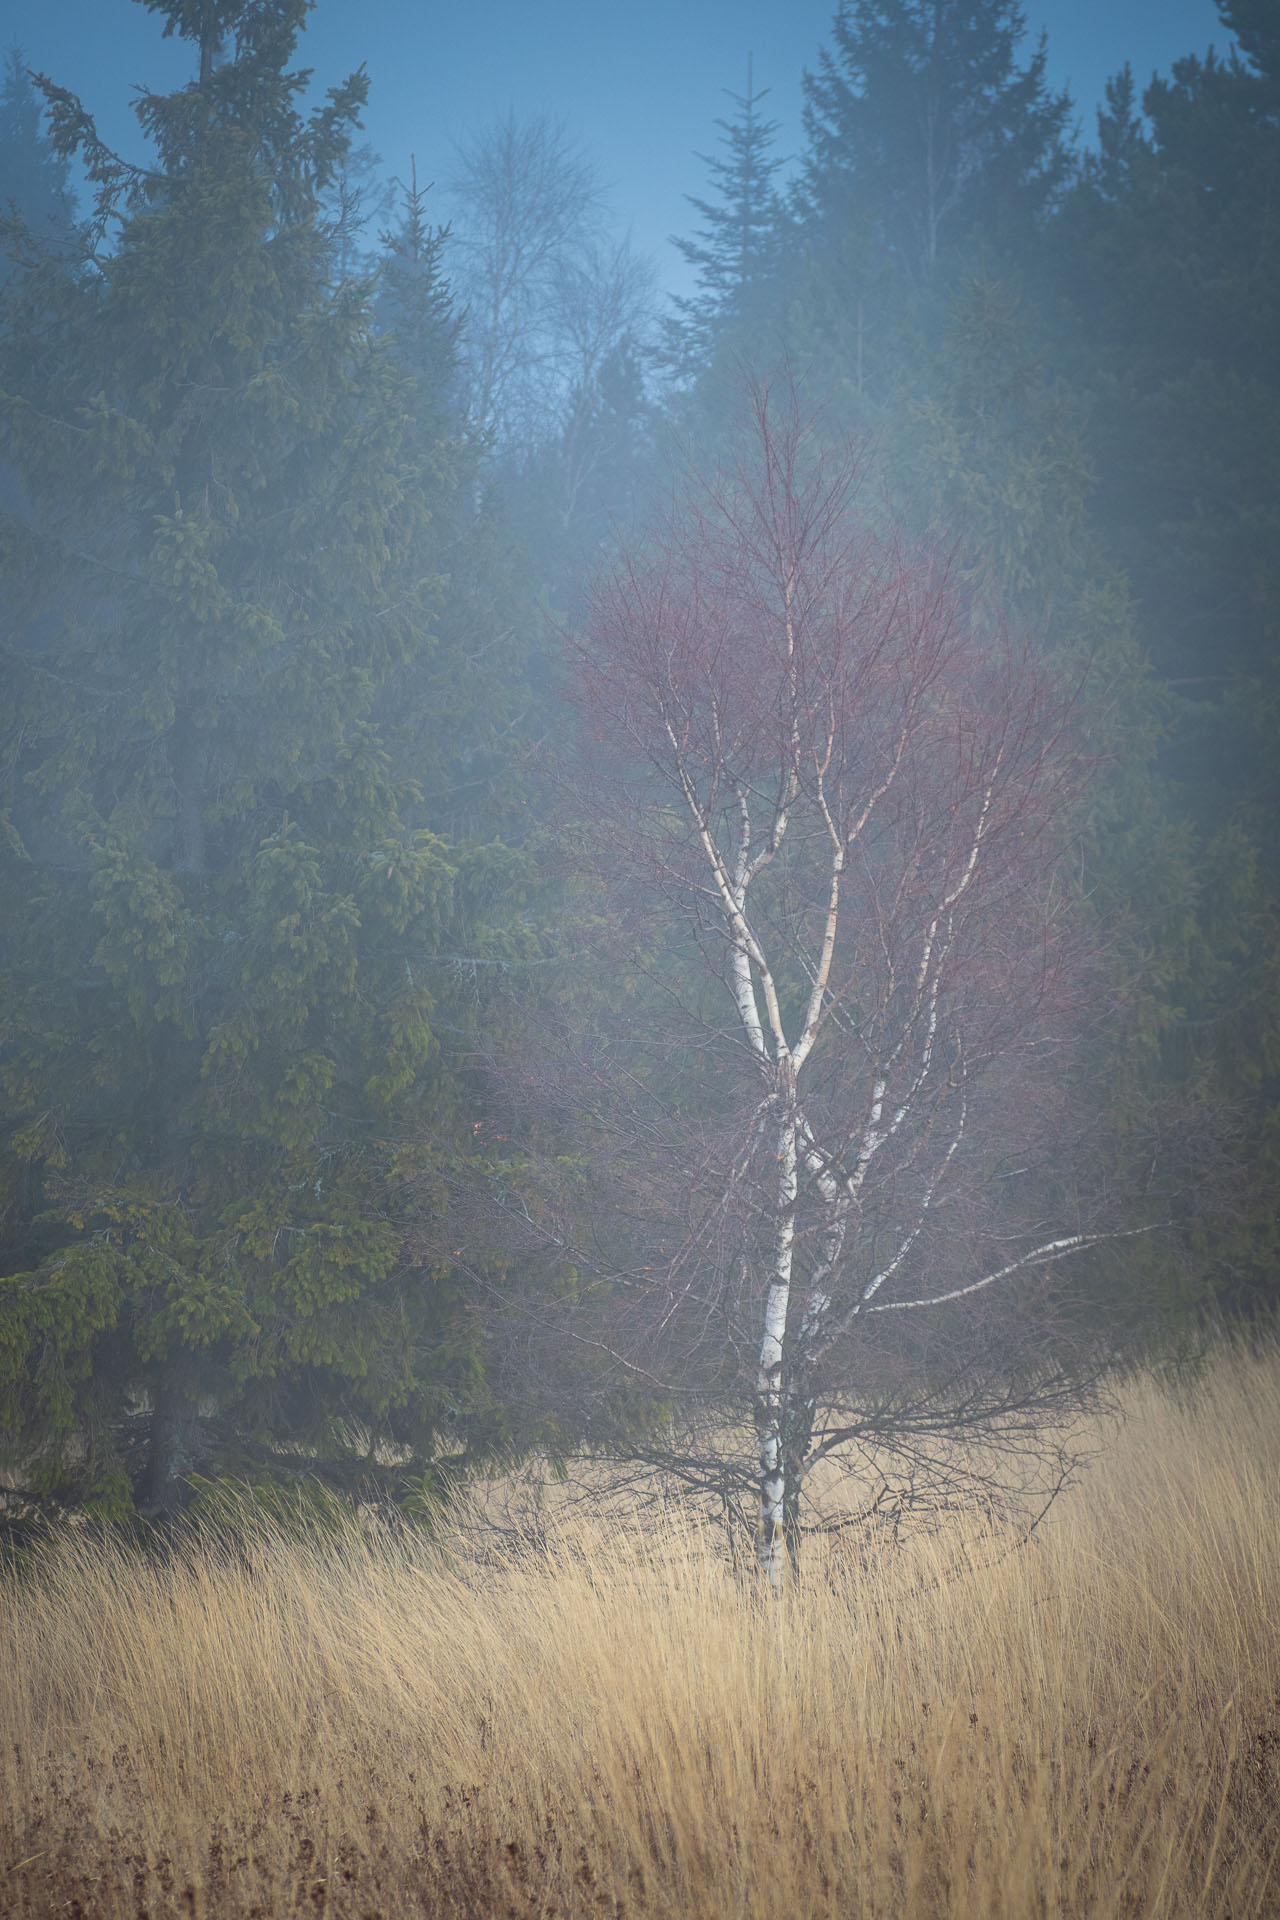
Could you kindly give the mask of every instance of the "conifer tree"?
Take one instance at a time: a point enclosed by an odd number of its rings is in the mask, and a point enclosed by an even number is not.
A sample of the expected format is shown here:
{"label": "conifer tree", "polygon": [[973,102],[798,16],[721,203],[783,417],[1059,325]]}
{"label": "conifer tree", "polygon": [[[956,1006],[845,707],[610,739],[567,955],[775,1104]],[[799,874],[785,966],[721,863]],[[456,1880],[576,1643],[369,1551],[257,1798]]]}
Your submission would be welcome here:
{"label": "conifer tree", "polygon": [[849,430],[897,435],[946,333],[951,292],[974,273],[999,276],[1060,196],[1072,172],[1066,137],[1070,100],[1048,89],[1044,39],[1023,66],[1017,58],[1026,20],[1011,0],[962,7],[956,0],[849,0],[839,7],[816,70],[805,75],[807,153],[790,198],[785,268],[776,277],[770,327],[737,344],[754,363],[812,368],[826,402]]}
{"label": "conifer tree", "polygon": [[1052,202],[1068,177],[1069,98],[1048,89],[1044,37],[1024,67],[1016,62],[1026,17],[1011,0],[842,0],[816,73],[806,75],[806,127],[810,141],[802,193],[811,216],[827,227],[867,218],[883,247],[914,286],[927,285],[954,247],[980,227],[989,235],[1011,239]]}
{"label": "conifer tree", "polygon": [[759,110],[770,89],[754,89],[752,56],[748,56],[746,94],[725,90],[737,111],[732,118],[715,121],[721,137],[719,153],[698,156],[708,170],[713,199],[685,196],[703,223],[693,236],[673,240],[678,251],[697,274],[698,292],[675,300],[677,318],[668,326],[668,350],[675,363],[688,369],[706,357],[725,328],[746,319],[753,293],[759,294],[778,262],[783,212],[772,180],[784,162],[773,150],[779,123],[762,117]]}
{"label": "conifer tree", "polygon": [[443,411],[430,425],[441,432],[458,405],[457,393],[461,324],[444,270],[443,256],[450,232],[448,225],[432,224],[427,211],[428,188],[419,187],[415,158],[411,157],[409,183],[398,182],[399,220],[380,236],[383,250],[379,270],[376,312],[379,327],[387,334],[397,360],[416,380],[421,405],[433,403]]}
{"label": "conifer tree", "polygon": [[[198,79],[137,106],[156,161],[133,168],[109,153],[76,98],[44,81],[59,153],[81,155],[95,190],[96,256],[86,269],[54,261],[12,291],[0,350],[0,453],[21,475],[27,505],[0,520],[5,627],[3,955],[4,1236],[0,1286],[0,1417],[11,1456],[43,1496],[168,1512],[195,1473],[252,1470],[287,1442],[305,1461],[404,1484],[444,1452],[466,1451],[484,1399],[479,1332],[444,1276],[405,1253],[406,1212],[430,1189],[425,1136],[454,1126],[453,1080],[440,1056],[437,952],[463,950],[503,883],[504,856],[453,847],[432,832],[379,713],[395,675],[427,698],[441,588],[426,533],[450,483],[432,448],[410,434],[407,378],[374,330],[366,288],[331,285],[320,198],[345,154],[366,90],[357,73],[306,114],[298,103],[309,76],[290,67],[308,0],[146,0],[198,54]],[[378,1442],[393,1443],[397,1469],[379,1469]]]}
{"label": "conifer tree", "polygon": [[1112,554],[1132,581],[1141,635],[1171,700],[1176,724],[1163,757],[1184,830],[1192,838],[1191,895],[1194,929],[1172,986],[1184,1017],[1166,1038],[1161,1071],[1175,1081],[1214,1087],[1241,1115],[1252,1200],[1232,1235],[1216,1237],[1211,1258],[1222,1297],[1253,1301],[1275,1297],[1280,1267],[1273,1198],[1280,1157],[1280,824],[1275,797],[1280,527],[1280,255],[1272,214],[1280,173],[1280,48],[1271,7],[1251,0],[1222,0],[1218,10],[1235,46],[1181,59],[1145,90],[1140,117],[1129,71],[1112,81],[1099,122],[1099,148],[1047,239],[1042,296],[1058,363],[1089,400],[1087,450],[1098,477],[1098,511]]}
{"label": "conifer tree", "polygon": [[[0,232],[7,231],[11,242],[16,240],[15,221],[38,242],[66,242],[75,224],[75,200],[70,187],[68,161],[53,148],[41,124],[41,101],[27,71],[21,47],[9,48],[0,95]],[[0,285],[11,267],[7,246],[0,256]]]}

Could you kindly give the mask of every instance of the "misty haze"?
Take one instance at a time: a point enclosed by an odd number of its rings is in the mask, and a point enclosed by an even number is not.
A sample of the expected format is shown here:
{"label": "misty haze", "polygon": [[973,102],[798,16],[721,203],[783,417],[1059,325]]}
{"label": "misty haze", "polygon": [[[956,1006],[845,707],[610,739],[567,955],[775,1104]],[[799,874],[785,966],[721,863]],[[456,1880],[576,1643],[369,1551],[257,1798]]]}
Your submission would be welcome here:
{"label": "misty haze", "polygon": [[96,1916],[840,1916],[1259,1917],[1280,1906],[1280,1244],[1280,833],[1275,766],[1280,542],[1280,20],[1274,0],[1024,7],[1000,0],[833,0],[533,15],[502,2],[465,20],[329,0],[68,0],[17,21],[0,80],[0,1361],[0,1912]]}

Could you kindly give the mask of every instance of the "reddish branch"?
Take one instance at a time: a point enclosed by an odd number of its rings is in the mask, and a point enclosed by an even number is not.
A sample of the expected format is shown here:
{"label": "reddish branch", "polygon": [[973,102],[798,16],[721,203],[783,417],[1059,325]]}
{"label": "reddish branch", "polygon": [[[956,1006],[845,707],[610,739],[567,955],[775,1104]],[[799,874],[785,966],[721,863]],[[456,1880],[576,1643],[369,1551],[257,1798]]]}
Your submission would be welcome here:
{"label": "reddish branch", "polygon": [[757,392],[737,464],[688,489],[660,528],[597,581],[574,665],[584,744],[578,789],[593,868],[621,954],[633,936],[648,952],[653,989],[639,1029],[589,1040],[566,1033],[542,1060],[530,1114],[559,1097],[570,1137],[593,1143],[591,1171],[507,1203],[539,1221],[548,1262],[574,1268],[571,1307],[529,1316],[528,1355],[544,1340],[573,1378],[572,1347],[614,1357],[613,1384],[629,1371],[663,1384],[678,1424],[721,1421],[737,1394],[755,1417],[762,1567],[777,1580],[811,1467],[835,1449],[893,1431],[907,1451],[926,1435],[980,1425],[1027,1437],[1036,1401],[1060,1412],[1066,1375],[1025,1341],[1016,1291],[1027,1283],[1048,1297],[1050,1271],[1118,1229],[1064,1165],[1064,1126],[1089,973],[1059,868],[1082,768],[1069,743],[1069,701],[1023,645],[982,616],[943,554],[913,552],[860,497],[857,459],[827,452],[794,403]]}

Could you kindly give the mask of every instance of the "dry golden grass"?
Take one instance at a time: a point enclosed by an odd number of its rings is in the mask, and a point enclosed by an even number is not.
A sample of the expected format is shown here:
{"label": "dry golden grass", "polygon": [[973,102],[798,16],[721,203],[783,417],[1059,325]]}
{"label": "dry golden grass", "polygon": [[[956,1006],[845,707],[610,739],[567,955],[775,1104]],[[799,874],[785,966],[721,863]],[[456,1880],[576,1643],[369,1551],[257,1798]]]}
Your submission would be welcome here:
{"label": "dry golden grass", "polygon": [[1116,1444],[1023,1549],[961,1524],[904,1548],[827,1558],[778,1604],[735,1579],[704,1536],[677,1521],[645,1537],[572,1523],[548,1546],[489,1565],[416,1539],[354,1536],[336,1545],[274,1539],[157,1562],[69,1534],[6,1584],[0,1663],[0,1912],[37,1916],[243,1915],[670,1916],[672,1920],[967,1916],[1223,1916],[1280,1914],[1280,1354],[1228,1351],[1180,1398],[1138,1383]]}

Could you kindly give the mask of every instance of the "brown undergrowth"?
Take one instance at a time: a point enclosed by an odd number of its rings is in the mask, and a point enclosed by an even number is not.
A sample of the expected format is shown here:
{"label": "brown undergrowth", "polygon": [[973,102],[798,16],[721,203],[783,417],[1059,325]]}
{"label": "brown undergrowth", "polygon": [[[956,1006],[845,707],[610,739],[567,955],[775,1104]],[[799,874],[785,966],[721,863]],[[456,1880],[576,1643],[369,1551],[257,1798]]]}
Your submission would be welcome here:
{"label": "brown undergrowth", "polygon": [[719,1920],[1160,1915],[1241,1920],[1280,1913],[1280,1354],[1232,1348],[1180,1391],[1135,1382],[1114,1444],[1027,1543],[961,1519],[907,1543],[827,1550],[779,1603],[727,1567],[714,1538],[678,1518],[647,1532],[574,1516],[528,1549],[485,1558],[456,1543],[355,1530],[346,1538],[215,1540],[162,1561],[68,1532],[5,1579],[0,1651],[0,1913],[37,1917],[287,1916]]}

